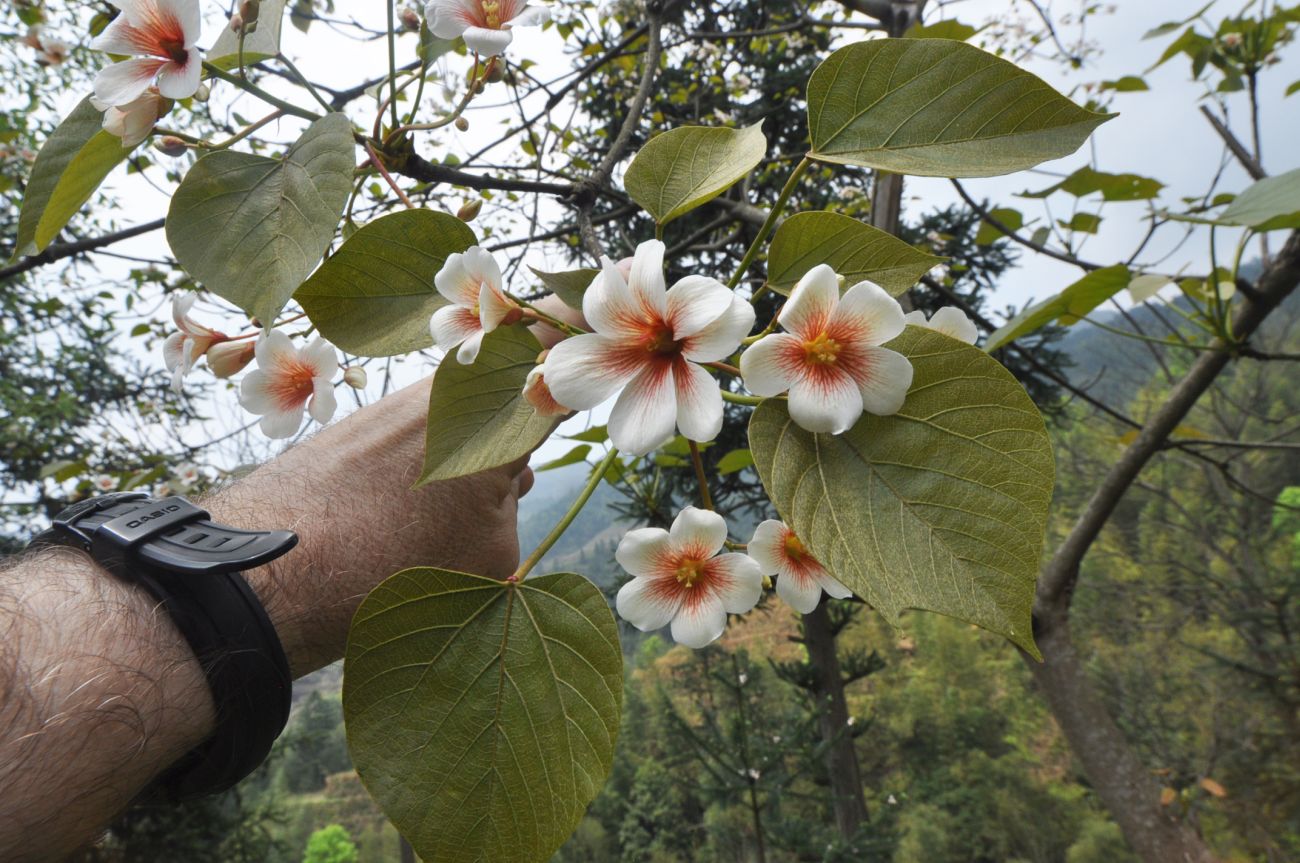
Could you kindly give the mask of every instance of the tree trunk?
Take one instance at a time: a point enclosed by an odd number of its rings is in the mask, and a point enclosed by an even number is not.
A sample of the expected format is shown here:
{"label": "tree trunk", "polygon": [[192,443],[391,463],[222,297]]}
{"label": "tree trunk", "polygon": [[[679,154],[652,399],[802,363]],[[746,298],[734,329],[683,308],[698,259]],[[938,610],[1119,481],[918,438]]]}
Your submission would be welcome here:
{"label": "tree trunk", "polygon": [[824,602],[803,618],[804,643],[808,653],[808,662],[816,677],[815,697],[819,700],[818,719],[820,732],[826,744],[825,761],[831,788],[833,809],[839,834],[847,842],[852,840],[867,817],[867,813],[856,749],[848,724],[849,717],[842,674],[836,649],[835,638]]}
{"label": "tree trunk", "polygon": [[1057,623],[1036,633],[1036,641],[1045,659],[1042,663],[1028,660],[1036,680],[1071,748],[1100,799],[1122,831],[1133,851],[1147,863],[1210,863],[1217,859],[1194,829],[1160,804],[1160,787],[1138,757],[1103,704],[1101,695],[1092,685],[1070,639],[1068,622],[1061,618]]}

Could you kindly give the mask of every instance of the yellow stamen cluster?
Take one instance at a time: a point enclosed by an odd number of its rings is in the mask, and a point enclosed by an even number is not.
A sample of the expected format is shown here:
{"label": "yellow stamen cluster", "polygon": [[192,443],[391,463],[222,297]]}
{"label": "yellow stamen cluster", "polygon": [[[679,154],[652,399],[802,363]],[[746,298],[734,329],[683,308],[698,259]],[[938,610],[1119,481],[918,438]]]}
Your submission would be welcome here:
{"label": "yellow stamen cluster", "polygon": [[797,536],[790,532],[787,536],[784,542],[784,551],[790,559],[796,562],[801,562],[808,554],[807,549]]}
{"label": "yellow stamen cluster", "polygon": [[705,562],[700,560],[684,559],[677,568],[675,574],[676,580],[687,589],[693,587],[703,575],[705,570]]}
{"label": "yellow stamen cluster", "polygon": [[804,342],[802,346],[808,362],[820,365],[830,365],[835,363],[841,348],[841,344],[831,338],[823,331],[814,338]]}
{"label": "yellow stamen cluster", "polygon": [[487,28],[499,29],[501,24],[500,13],[500,3],[496,0],[482,0],[481,5],[485,16]]}

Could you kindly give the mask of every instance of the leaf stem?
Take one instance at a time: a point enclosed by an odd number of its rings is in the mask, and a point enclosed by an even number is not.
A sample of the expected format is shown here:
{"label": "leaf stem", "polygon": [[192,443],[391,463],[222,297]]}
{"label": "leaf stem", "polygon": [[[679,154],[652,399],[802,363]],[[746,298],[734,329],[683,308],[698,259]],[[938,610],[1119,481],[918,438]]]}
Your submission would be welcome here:
{"label": "leaf stem", "polygon": [[737,270],[728,283],[729,288],[734,289],[740,281],[757,256],[760,247],[767,238],[802,176],[812,164],[812,160],[806,155],[794,169],[781,191],[777,199],[742,260]]}
{"label": "leaf stem", "polygon": [[736,404],[745,405],[755,407],[762,403],[765,399],[758,397],[745,395],[731,392],[722,388],[721,393],[723,400]]}
{"label": "leaf stem", "polygon": [[333,111],[332,106],[324,99],[316,88],[297,68],[283,53],[277,55],[277,60],[283,64],[300,85],[307,89],[312,96],[328,114]]}
{"label": "leaf stem", "polygon": [[710,492],[698,444],[688,438],[687,440],[696,477],[701,501],[703,508],[709,510],[716,510]]}
{"label": "leaf stem", "polygon": [[395,0],[389,0],[386,4],[387,24],[387,47],[389,71],[388,79],[389,83],[389,103],[392,125],[395,128],[401,125],[396,100],[396,76],[397,78],[395,39]]}
{"label": "leaf stem", "polygon": [[204,61],[203,68],[210,76],[226,82],[257,97],[262,100],[288,114],[312,121],[321,119],[321,115],[295,105],[272,95],[249,81],[240,79],[208,61]]}
{"label": "leaf stem", "polygon": [[561,537],[584,507],[602,480],[606,471],[618,456],[618,450],[611,447],[605,457],[594,469],[586,485],[565,514],[552,530],[541,542],[535,550],[523,561],[513,575],[508,580],[514,582],[522,581]]}

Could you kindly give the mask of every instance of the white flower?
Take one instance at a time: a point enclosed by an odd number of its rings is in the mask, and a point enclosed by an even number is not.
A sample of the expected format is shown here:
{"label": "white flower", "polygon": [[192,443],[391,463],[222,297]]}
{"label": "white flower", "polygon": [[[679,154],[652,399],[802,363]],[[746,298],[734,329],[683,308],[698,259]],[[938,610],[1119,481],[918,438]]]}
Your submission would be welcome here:
{"label": "white flower", "polygon": [[108,474],[97,474],[92,479],[92,484],[97,491],[105,493],[112,491],[118,487],[118,479]]}
{"label": "white flower", "polygon": [[540,365],[533,368],[526,378],[523,393],[524,397],[532,406],[538,415],[546,417],[564,416],[570,413],[569,409],[556,401],[545,379],[545,365]]}
{"label": "white flower", "polygon": [[248,373],[241,382],[239,399],[243,407],[251,413],[262,415],[260,428],[270,438],[287,438],[296,433],[301,425],[304,407],[316,421],[323,424],[331,418],[337,406],[331,379],[339,367],[334,346],[319,337],[301,349],[294,348],[289,337],[279,330],[268,330],[257,340],[255,351],[258,368]]}
{"label": "white flower", "polygon": [[741,553],[718,554],[726,541],[727,531],[724,519],[716,513],[687,506],[676,518],[669,532],[659,528],[639,528],[626,533],[614,555],[621,566],[634,576],[617,594],[616,607],[619,615],[644,632],[658,629],[671,622],[671,634],[678,643],[698,649],[719,638],[725,629],[728,613],[741,614],[753,609],[762,593],[762,577],[754,560]]}
{"label": "white flower", "polygon": [[192,486],[201,479],[201,474],[197,465],[190,462],[180,464],[176,469],[175,476],[178,481],[186,486]]}
{"label": "white flower", "polygon": [[227,341],[227,336],[200,324],[188,316],[198,297],[194,292],[173,297],[172,309],[173,319],[179,331],[169,335],[164,342],[163,347],[165,365],[172,374],[172,389],[176,392],[181,392],[183,378],[214,344]]}
{"label": "white flower", "polygon": [[484,335],[494,330],[517,305],[503,293],[501,270],[492,255],[480,247],[472,246],[463,253],[452,253],[435,277],[436,289],[450,304],[435,311],[430,322],[431,333],[438,347],[448,352],[458,345],[457,360],[464,365],[472,364],[477,357]]}
{"label": "white flower", "polygon": [[825,264],[814,267],[799,281],[777,319],[787,332],[764,336],[741,355],[740,366],[747,388],[757,395],[767,397],[789,390],[789,412],[795,423],[812,432],[838,434],[854,426],[864,410],[882,416],[898,412],[912,382],[913,368],[905,356],[878,346],[898,336],[905,328],[903,311],[897,301],[876,284],[864,281],[853,286],[840,298],[837,275]]}
{"label": "white flower", "polygon": [[195,45],[200,35],[201,19],[198,0],[110,0],[122,11],[91,44],[92,48],[116,55],[131,55],[131,59],[112,64],[99,72],[94,82],[94,96],[98,102],[108,106],[124,106],[136,100],[155,80],[161,95],[171,99],[183,99],[194,95],[200,83],[201,57]]}
{"label": "white flower", "polygon": [[1236,48],[1240,46],[1242,42],[1242,35],[1238,32],[1230,32],[1223,35],[1222,40],[1224,45],[1229,48]]}
{"label": "white flower", "polygon": [[206,355],[207,365],[217,378],[229,378],[245,368],[255,358],[255,343],[245,338],[238,340],[232,340],[215,344],[208,348]]}
{"label": "white flower", "polygon": [[939,309],[927,320],[923,311],[917,310],[907,313],[904,317],[905,323],[927,328],[972,345],[977,341],[979,333],[975,324],[957,307],[948,306]]}
{"label": "white flower", "polygon": [[713,278],[687,275],[666,291],[663,269],[664,243],[649,240],[638,247],[627,280],[609,258],[602,258],[603,269],[583,296],[583,313],[595,332],[567,339],[552,349],[546,363],[546,381],[556,401],[576,411],[592,408],[621,392],[611,412],[608,431],[615,447],[636,455],[645,454],[672,438],[675,427],[690,440],[709,441],[722,429],[723,404],[718,382],[699,364],[721,360],[734,352],[755,321],[752,306]]}
{"label": "white flower", "polygon": [[150,87],[132,101],[121,105],[114,105],[103,102],[93,96],[89,99],[95,108],[104,112],[103,129],[121,140],[122,148],[133,148],[146,139],[153,130],[158,120],[170,111],[172,102],[162,97],[156,88]]}
{"label": "white flower", "polygon": [[789,527],[777,520],[765,520],[757,526],[747,548],[747,554],[756,561],[763,576],[777,576],[775,589],[778,596],[802,614],[811,613],[818,605],[823,590],[833,598],[847,598],[852,593],[832,576],[808,550]]}
{"label": "white flower", "polygon": [[464,38],[467,47],[478,54],[489,57],[501,54],[514,38],[510,28],[518,26],[539,26],[551,18],[548,7],[527,4],[522,0],[430,0],[425,7],[425,15],[430,31],[439,38],[446,39]]}

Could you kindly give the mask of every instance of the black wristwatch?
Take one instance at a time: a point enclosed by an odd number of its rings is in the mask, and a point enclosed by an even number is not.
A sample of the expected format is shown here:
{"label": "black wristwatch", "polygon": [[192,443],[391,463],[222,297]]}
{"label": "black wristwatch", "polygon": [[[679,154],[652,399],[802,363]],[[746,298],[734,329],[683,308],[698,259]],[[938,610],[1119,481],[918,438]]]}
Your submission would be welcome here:
{"label": "black wristwatch", "polygon": [[268,615],[240,572],[272,561],[296,546],[297,536],[289,531],[248,531],[214,523],[207,512],[179,495],[154,500],[142,493],[115,493],[83,501],[62,511],[30,545],[68,545],[83,550],[116,577],[142,586],[165,607],[203,667],[216,705],[216,727],[211,737],[165,772],[149,789],[177,800],[225,791],[254,770],[265,758],[288,719],[292,679],[285,653]]}

